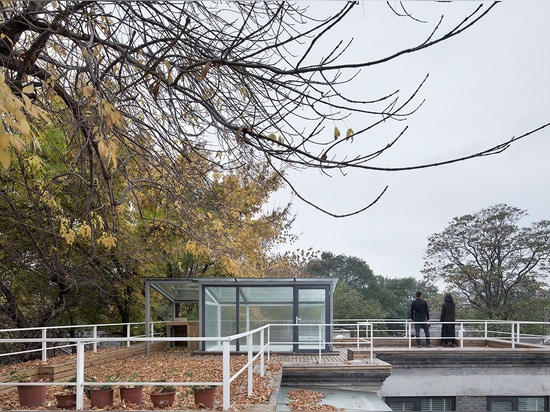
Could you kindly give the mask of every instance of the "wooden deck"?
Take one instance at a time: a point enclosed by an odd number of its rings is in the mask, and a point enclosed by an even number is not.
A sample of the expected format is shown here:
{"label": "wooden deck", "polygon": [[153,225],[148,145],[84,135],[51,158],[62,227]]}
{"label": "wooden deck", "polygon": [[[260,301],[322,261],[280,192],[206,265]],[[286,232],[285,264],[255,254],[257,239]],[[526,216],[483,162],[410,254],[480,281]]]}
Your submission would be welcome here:
{"label": "wooden deck", "polygon": [[346,366],[367,367],[384,367],[388,364],[374,357],[371,363],[370,355],[369,357],[363,356],[359,359],[350,359],[349,348],[345,346],[335,348],[335,352],[322,354],[314,353],[273,354],[271,355],[271,359],[282,362],[284,368],[295,367],[341,367]]}

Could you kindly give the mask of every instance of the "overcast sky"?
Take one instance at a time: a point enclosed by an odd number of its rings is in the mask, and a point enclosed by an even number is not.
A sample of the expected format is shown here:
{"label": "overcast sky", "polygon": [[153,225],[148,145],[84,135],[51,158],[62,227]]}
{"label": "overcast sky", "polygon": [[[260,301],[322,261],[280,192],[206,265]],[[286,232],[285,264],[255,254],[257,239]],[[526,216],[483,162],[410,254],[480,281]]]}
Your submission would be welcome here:
{"label": "overcast sky", "polygon": [[[407,122],[409,129],[404,139],[389,153],[374,164],[382,166],[403,166],[448,159],[481,150],[550,122],[550,23],[550,1],[534,0],[526,2],[503,2],[473,28],[461,35],[432,49],[410,55],[367,73],[352,86],[365,88],[365,98],[379,90],[413,90],[428,72],[430,76],[420,96],[427,101]],[[548,179],[550,175],[550,127],[517,143],[500,155],[425,170],[391,173],[356,171],[343,176],[326,177],[317,171],[293,172],[290,177],[296,188],[310,200],[335,213],[347,213],[370,203],[385,186],[389,185],[388,191],[376,205],[359,215],[341,219],[329,217],[296,199],[292,202],[297,216],[294,231],[300,239],[296,246],[358,257],[364,260],[376,274],[388,277],[420,277],[428,236],[442,231],[453,218],[501,203],[527,210],[529,214],[523,224],[550,218],[550,196]],[[406,24],[392,15],[383,2],[362,2],[346,22],[344,37],[354,36],[357,58],[371,58],[402,45],[411,47],[413,38],[422,39],[430,26]],[[456,3],[404,2],[420,20],[445,12],[456,17],[475,7],[479,2],[465,1]],[[291,198],[288,190],[276,194],[274,202],[283,202]],[[312,2],[311,8],[331,8],[330,2]]]}

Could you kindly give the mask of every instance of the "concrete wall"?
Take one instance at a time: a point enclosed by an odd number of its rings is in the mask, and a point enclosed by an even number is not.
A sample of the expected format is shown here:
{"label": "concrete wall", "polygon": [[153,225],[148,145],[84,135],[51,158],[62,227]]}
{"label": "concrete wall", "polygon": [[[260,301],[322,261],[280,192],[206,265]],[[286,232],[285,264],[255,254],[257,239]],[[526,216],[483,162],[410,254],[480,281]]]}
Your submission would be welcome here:
{"label": "concrete wall", "polygon": [[510,351],[506,350],[484,351],[469,351],[458,349],[450,349],[446,351],[431,351],[425,349],[421,351],[412,351],[397,353],[378,353],[377,357],[392,365],[391,375],[386,379],[377,394],[381,397],[423,397],[446,396],[456,397],[456,410],[467,411],[486,410],[486,397],[491,396],[548,396],[550,392],[550,354],[546,351]]}
{"label": "concrete wall", "polygon": [[548,367],[540,367],[538,368],[519,368],[515,369],[505,368],[453,368],[421,369],[415,370],[400,368],[393,368],[391,376],[386,379],[378,393],[380,397],[395,396],[512,396],[547,396],[550,392],[550,372]]}

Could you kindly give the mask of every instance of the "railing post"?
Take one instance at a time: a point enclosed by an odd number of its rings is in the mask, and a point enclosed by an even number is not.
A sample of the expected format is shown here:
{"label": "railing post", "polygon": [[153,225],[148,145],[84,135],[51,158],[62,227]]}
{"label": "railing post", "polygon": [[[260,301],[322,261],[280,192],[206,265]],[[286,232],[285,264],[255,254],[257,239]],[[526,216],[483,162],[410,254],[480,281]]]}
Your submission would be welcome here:
{"label": "railing post", "polygon": [[47,330],[46,328],[42,328],[42,361],[45,362],[47,361],[47,340],[46,342],[47,334]]}
{"label": "railing post", "polygon": [[95,339],[97,339],[97,327],[95,324],[92,328],[92,337],[94,338],[93,347],[93,349],[94,353],[97,353],[98,342]]}
{"label": "railing post", "polygon": [[463,348],[464,346],[464,323],[462,322],[461,321],[460,326],[459,333],[460,347]]}
{"label": "railing post", "polygon": [[265,344],[264,339],[265,329],[260,330],[260,352],[261,350],[260,357],[260,376],[264,378],[265,372],[265,365],[264,346]]}
{"label": "railing post", "polygon": [[252,364],[253,356],[253,337],[252,333],[250,333],[246,336],[248,351],[248,364],[249,362],[248,369],[248,397],[252,396],[253,392],[253,362]]}
{"label": "railing post", "polygon": [[84,357],[85,349],[84,342],[79,340],[77,343],[76,381],[76,410],[82,410],[84,406]]}
{"label": "railing post", "polygon": [[488,339],[488,322],[486,321],[484,321],[484,325],[485,331],[484,329],[485,335],[485,339]]}
{"label": "railing post", "polygon": [[319,346],[318,355],[319,359],[318,360],[320,365],[322,361],[322,329],[323,325],[319,323],[318,328],[318,337],[319,335],[318,348]]}
{"label": "railing post", "polygon": [[373,329],[373,325],[374,324],[370,323],[370,337],[368,338],[370,342],[370,358],[371,364],[373,363],[374,355],[373,347],[374,343]]}
{"label": "railing post", "polygon": [[271,347],[270,349],[271,342],[270,337],[271,325],[268,325],[267,334],[268,334],[267,338],[268,346],[268,353],[267,357],[268,363],[270,360],[270,353]]}
{"label": "railing post", "polygon": [[127,323],[126,326],[127,330],[127,334],[126,335],[128,339],[126,343],[127,348],[128,347],[130,346],[130,342],[129,338],[131,338],[131,327],[132,327],[130,323]]}
{"label": "railing post", "polygon": [[222,341],[223,353],[223,370],[222,374],[223,378],[223,410],[228,411],[230,407],[230,341],[227,339]]}
{"label": "railing post", "polygon": [[406,332],[408,339],[409,345],[409,349],[413,348],[412,347],[412,324],[408,319],[406,322]]}
{"label": "railing post", "polygon": [[515,349],[515,328],[516,330],[514,321],[513,323],[512,321],[511,326],[511,343],[512,349]]}
{"label": "railing post", "polygon": [[358,351],[360,348],[360,338],[359,333],[360,335],[360,328],[359,323],[360,322],[356,323],[356,346]]}

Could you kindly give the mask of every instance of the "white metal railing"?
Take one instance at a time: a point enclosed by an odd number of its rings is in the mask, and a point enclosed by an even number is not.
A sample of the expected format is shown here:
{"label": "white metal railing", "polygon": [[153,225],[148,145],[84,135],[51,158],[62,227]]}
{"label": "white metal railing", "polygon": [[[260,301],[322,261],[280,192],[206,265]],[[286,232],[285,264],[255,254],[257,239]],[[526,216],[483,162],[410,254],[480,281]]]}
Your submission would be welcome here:
{"label": "white metal railing", "polygon": [[[432,337],[437,339],[440,337],[439,328],[444,324],[455,324],[455,338],[458,342],[460,347],[464,347],[465,342],[470,341],[493,339],[507,341],[513,349],[520,343],[533,343],[541,345],[546,344],[550,341],[550,335],[546,333],[550,324],[549,322],[520,321],[474,320],[458,320],[454,322],[449,322],[429,321]],[[399,340],[407,337],[410,348],[415,339],[414,332],[414,322],[407,320],[389,320],[371,319],[366,322],[372,324],[373,329],[371,335],[374,346],[376,346],[376,341],[392,339]],[[538,333],[529,333],[525,331],[529,328],[537,328],[541,331]],[[423,332],[420,337],[424,338]]]}
{"label": "white metal railing", "polygon": [[[293,331],[297,328],[307,328],[308,343],[316,347],[320,362],[325,349],[343,342],[327,335],[327,328],[331,332],[335,329],[349,331],[349,340],[357,349],[366,348],[370,351],[371,363],[375,357],[373,353],[377,342],[395,339],[408,340],[409,347],[412,347],[414,323],[409,320],[373,320],[339,321],[333,324],[269,324],[247,332],[224,337],[162,337],[154,336],[154,324],[151,322],[151,337],[141,335],[132,337],[132,327],[144,325],[140,323],[122,324],[86,325],[51,328],[34,328],[40,330],[41,338],[19,339],[15,338],[1,339],[7,333],[20,332],[20,329],[8,329],[0,330],[0,343],[39,343],[41,348],[35,351],[41,351],[43,360],[47,359],[48,350],[64,347],[76,347],[77,361],[76,385],[77,391],[77,409],[82,409],[84,400],[84,386],[123,385],[129,382],[85,382],[84,364],[86,348],[96,351],[99,343],[124,344],[128,346],[135,343],[174,342],[221,342],[222,348],[223,378],[221,382],[170,382],[176,386],[203,385],[222,386],[223,409],[228,410],[230,406],[230,383],[247,370],[248,395],[252,395],[253,362],[259,360],[261,377],[265,374],[265,356],[269,361],[271,350],[282,345],[298,345],[299,349],[305,342],[292,339],[280,339],[281,334],[275,334],[274,330],[278,328]],[[509,341],[513,350],[524,338],[536,339],[543,343],[546,339],[544,334],[532,334],[522,333],[522,329],[529,327],[538,327],[542,329],[550,325],[546,322],[467,320],[459,320],[455,322],[459,347],[464,347],[464,342],[469,340],[496,339]],[[239,340],[245,338],[248,357],[246,364],[234,374],[230,374],[231,356],[231,348],[237,347]],[[60,328],[87,330],[90,336],[58,338],[47,337],[49,330]],[[128,332],[126,337],[105,337],[102,329],[115,327],[125,326]],[[60,385],[67,386],[68,382],[39,382],[20,385]],[[163,384],[158,382],[139,382],[145,386],[154,386]],[[442,322],[431,322],[432,330],[435,332]],[[0,357],[24,353],[28,351],[1,354]],[[15,386],[15,382],[5,382],[1,386]],[[432,333],[432,338],[439,338],[438,333]],[[271,339],[274,335],[280,338],[276,340]],[[298,336],[303,337],[299,332]]]}
{"label": "white metal railing", "polygon": [[[41,352],[41,358],[43,362],[47,361],[49,351],[65,349],[76,349],[76,341],[72,341],[64,339],[53,338],[53,341],[47,339],[52,338],[51,334],[63,330],[71,331],[71,333],[76,333],[77,337],[90,338],[90,343],[88,344],[95,353],[98,349],[98,343],[106,341],[99,339],[111,329],[121,330],[126,328],[126,346],[130,346],[131,342],[130,338],[143,337],[148,336],[145,333],[133,335],[133,331],[145,326],[145,322],[135,322],[131,323],[101,324],[96,324],[69,326],[61,326],[13,329],[0,329],[0,342],[7,340],[1,336],[17,333],[27,333],[35,331],[42,337],[38,340],[42,347],[13,352],[7,352],[0,354],[0,358],[27,353]],[[154,331],[155,325],[163,324],[163,322],[150,322],[150,336],[156,336],[160,334]],[[37,342],[37,341],[24,338],[20,342]]]}
{"label": "white metal railing", "polygon": [[[289,324],[279,323],[266,325],[268,329],[268,341],[271,345],[284,344],[292,345],[302,343],[284,338],[297,328],[307,328],[311,331],[316,331],[310,338],[311,342],[316,341],[320,357],[324,347],[336,343],[333,338],[325,336],[327,325],[332,330],[336,328],[355,334],[357,345],[363,345],[376,346],[376,341],[390,339],[401,339],[406,337],[412,347],[414,325],[413,321],[400,319],[390,320],[376,319],[339,320],[332,324]],[[127,347],[136,342],[136,338],[147,337],[144,331],[145,323],[120,323],[116,324],[103,324],[68,326],[16,329],[0,329],[0,342],[8,342],[3,336],[15,333],[36,331],[41,335],[31,342],[40,343],[40,347],[11,352],[0,353],[0,359],[14,355],[36,352],[41,352],[42,361],[46,361],[52,350],[75,348],[77,338],[81,338],[87,341],[86,348],[97,352],[99,342],[108,343],[105,337],[110,329],[126,330],[126,338],[115,338],[118,342],[123,341]],[[480,340],[492,338],[509,341],[513,349],[523,339],[535,340],[542,344],[550,340],[550,335],[540,334],[530,334],[522,332],[526,326],[538,326],[544,328],[550,326],[549,322],[505,321],[475,320],[457,320],[455,323],[457,335],[456,339],[462,348],[467,340]],[[77,335],[76,339],[64,338],[56,338],[50,339],[54,333],[61,329],[76,331]],[[155,326],[160,322],[150,322],[150,330],[149,337],[154,337],[160,334],[155,332]],[[443,323],[439,322],[431,322],[433,336],[438,337],[437,328]],[[283,332],[276,334],[271,331],[284,328]],[[28,342],[32,340],[22,338],[20,342]],[[138,330],[144,333],[133,334]],[[365,336],[360,336],[363,331]]]}
{"label": "white metal railing", "polygon": [[[175,386],[190,386],[199,385],[222,386],[223,410],[227,411],[230,407],[230,384],[246,370],[247,374],[248,397],[253,394],[253,363],[259,359],[260,365],[259,371],[262,378],[265,374],[265,355],[270,343],[265,343],[264,333],[270,326],[265,326],[251,331],[226,337],[157,337],[103,338],[68,338],[62,339],[56,338],[4,339],[0,341],[6,343],[61,343],[76,345],[76,380],[74,384],[76,390],[77,410],[82,410],[84,406],[84,386],[115,386],[129,384],[135,384],[135,382],[89,382],[85,380],[85,346],[101,342],[113,342],[118,343],[122,341],[127,343],[150,342],[174,342],[213,341],[222,342],[222,382],[169,382]],[[238,371],[231,375],[231,343],[242,338],[246,338],[248,349],[248,358],[246,364]],[[52,385],[57,386],[62,385],[66,386],[68,382],[55,382],[50,381],[38,383],[34,382],[29,383],[1,382],[0,386],[20,386]],[[259,335],[260,346],[254,356],[252,343],[255,335]],[[145,386],[153,386],[166,385],[166,383],[140,381],[139,384]]]}

